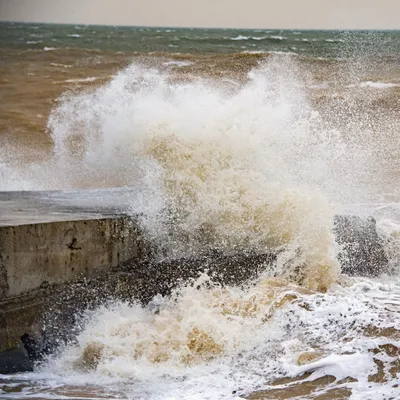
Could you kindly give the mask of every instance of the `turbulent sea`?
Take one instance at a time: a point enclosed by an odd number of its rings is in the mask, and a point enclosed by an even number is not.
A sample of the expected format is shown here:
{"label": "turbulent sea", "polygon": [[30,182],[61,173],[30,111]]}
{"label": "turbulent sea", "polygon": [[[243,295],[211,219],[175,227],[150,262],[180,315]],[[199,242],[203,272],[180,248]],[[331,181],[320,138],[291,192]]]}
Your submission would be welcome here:
{"label": "turbulent sea", "polygon": [[[227,30],[48,25],[1,23],[0,30],[0,191],[100,188],[133,188],[128,208],[139,217],[145,235],[166,248],[164,256],[173,259],[203,255],[216,250],[228,253],[262,253],[272,249],[280,251],[277,261],[247,286],[218,287],[205,275],[192,285],[182,285],[168,297],[154,299],[160,310],[116,301],[88,313],[76,339],[57,351],[31,373],[0,376],[0,399],[316,399],[400,399],[400,32],[357,31]],[[333,229],[334,214],[350,214],[375,217],[392,272],[375,277],[350,277],[342,274]]]}

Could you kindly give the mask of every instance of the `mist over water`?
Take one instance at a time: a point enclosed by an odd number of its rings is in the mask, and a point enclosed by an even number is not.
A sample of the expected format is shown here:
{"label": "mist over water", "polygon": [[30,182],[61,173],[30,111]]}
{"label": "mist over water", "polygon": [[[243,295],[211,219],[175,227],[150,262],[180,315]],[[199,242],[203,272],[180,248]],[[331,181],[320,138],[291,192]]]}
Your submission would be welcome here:
{"label": "mist over water", "polygon": [[[380,190],[396,181],[382,173],[384,159],[396,158],[396,115],[388,104],[396,94],[396,87],[376,86],[381,81],[363,76],[359,63],[329,66],[327,74],[319,64],[311,71],[292,53],[256,59],[256,66],[240,69],[234,59],[219,61],[228,72],[214,75],[212,59],[205,62],[207,72],[195,73],[198,59],[149,62],[135,61],[101,82],[80,75],[78,85],[62,93],[52,106],[46,125],[51,141],[51,152],[32,151],[10,139],[0,147],[0,190],[35,190],[110,187],[132,187],[128,208],[137,217],[147,237],[160,246],[160,258],[198,257],[217,251],[225,254],[278,252],[277,261],[256,280],[243,287],[220,287],[205,274],[191,284],[180,285],[169,297],[156,296],[148,307],[114,301],[86,314],[76,339],[52,356],[29,377],[18,376],[11,379],[35,382],[27,392],[37,393],[37,387],[52,398],[82,391],[96,398],[106,395],[136,399],[237,399],[259,390],[268,390],[264,398],[303,398],[306,384],[325,376],[329,382],[310,389],[310,396],[336,399],[350,390],[352,399],[385,399],[397,396],[399,375],[395,352],[400,348],[398,312],[400,303],[399,277],[351,278],[341,275],[333,229],[333,215],[344,210],[360,211],[360,202],[367,211],[383,217],[378,222],[380,232],[388,241],[387,252],[398,271],[398,208],[386,200],[395,194]],[[234,42],[253,41],[236,36]],[[51,68],[70,71],[65,65]],[[28,167],[20,161],[29,158]],[[0,396],[8,394],[0,387]]]}

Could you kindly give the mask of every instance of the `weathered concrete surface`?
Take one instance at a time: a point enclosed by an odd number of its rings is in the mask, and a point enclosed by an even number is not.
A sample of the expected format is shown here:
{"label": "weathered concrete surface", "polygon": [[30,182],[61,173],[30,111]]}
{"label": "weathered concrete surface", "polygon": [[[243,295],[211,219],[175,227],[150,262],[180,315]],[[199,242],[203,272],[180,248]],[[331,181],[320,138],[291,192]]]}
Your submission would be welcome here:
{"label": "weathered concrete surface", "polygon": [[137,227],[131,218],[124,217],[97,219],[78,221],[69,221],[0,227],[0,299],[17,296],[38,288],[43,285],[67,283],[76,279],[83,275],[88,277],[92,276],[102,270],[114,267],[129,259],[141,257],[142,248],[141,237]]}
{"label": "weathered concrete surface", "polygon": [[128,188],[110,189],[73,190],[65,191],[48,191],[0,192],[0,226],[13,226],[39,223],[94,219],[110,217],[122,216],[126,215],[129,208],[130,200],[134,193],[132,189]]}
{"label": "weathered concrete surface", "polygon": [[[11,350],[4,356],[9,358],[13,355],[23,356],[20,350],[22,336],[37,331],[42,316],[49,304],[45,301],[57,286],[84,279],[91,279],[117,267],[128,260],[134,259],[139,262],[147,258],[148,252],[135,220],[127,216],[123,205],[131,194],[128,190],[95,190],[89,191],[54,192],[0,192],[0,352]],[[5,359],[0,357],[0,363]]]}
{"label": "weathered concrete surface", "polygon": [[5,350],[13,348],[18,346],[19,340],[24,333],[35,330],[43,310],[42,307],[42,302],[35,292],[19,298],[6,299],[0,302],[0,352]]}
{"label": "weathered concrete surface", "polygon": [[147,258],[147,250],[135,222],[129,217],[118,217],[77,221],[66,221],[5,227],[0,227],[0,352],[16,345],[19,338],[36,322],[41,311],[43,289],[49,286],[59,285],[83,279],[93,278],[106,271],[114,268],[130,259],[141,260]]}

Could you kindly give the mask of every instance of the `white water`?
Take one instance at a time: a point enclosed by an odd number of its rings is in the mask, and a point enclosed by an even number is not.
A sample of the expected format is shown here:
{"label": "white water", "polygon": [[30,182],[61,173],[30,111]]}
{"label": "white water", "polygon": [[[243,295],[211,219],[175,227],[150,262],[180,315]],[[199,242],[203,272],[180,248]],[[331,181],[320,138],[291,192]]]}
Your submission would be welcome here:
{"label": "white water", "polygon": [[[163,399],[229,399],[264,388],[274,379],[314,371],[309,380],[328,373],[338,378],[353,377],[357,382],[338,384],[353,389],[352,399],[385,399],[396,395],[398,376],[389,376],[386,383],[368,383],[368,377],[377,371],[370,349],[389,342],[398,346],[398,338],[372,338],[365,333],[370,326],[400,328],[398,319],[400,284],[397,278],[375,280],[342,278],[335,254],[337,250],[332,232],[333,203],[353,198],[362,199],[363,187],[357,184],[365,162],[364,154],[348,146],[342,138],[340,129],[332,125],[312,108],[302,87],[302,74],[294,64],[285,65],[281,60],[264,65],[250,73],[248,82],[241,86],[201,79],[186,84],[159,70],[149,70],[135,64],[119,73],[107,84],[96,89],[64,95],[50,116],[49,127],[54,143],[54,156],[48,163],[35,167],[49,179],[41,180],[41,188],[92,186],[134,186],[137,194],[130,199],[132,211],[142,215],[141,222],[149,235],[168,249],[171,257],[194,255],[214,249],[229,252],[283,250],[273,272],[279,277],[272,278],[267,274],[246,289],[201,286],[199,290],[190,286],[180,288],[169,298],[155,300],[160,307],[159,315],[148,308],[115,303],[87,315],[87,323],[75,345],[70,345],[28,379],[36,379],[47,387],[97,385],[130,398]],[[34,177],[12,169],[1,179],[40,187]],[[321,359],[299,366],[299,358],[303,352],[316,352]],[[379,225],[384,232],[398,230],[394,221],[385,219]],[[378,356],[388,365],[394,360],[382,353]]]}
{"label": "white water", "polygon": [[345,146],[338,131],[325,128],[325,122],[311,108],[297,81],[299,71],[292,67],[284,79],[280,73],[281,64],[271,63],[251,72],[248,83],[239,88],[229,83],[201,80],[180,84],[167,74],[133,65],[117,75],[109,84],[89,92],[64,96],[50,117],[49,124],[54,142],[55,156],[65,175],[74,179],[100,182],[108,185],[123,184],[136,187],[137,196],[131,200],[132,211],[143,215],[142,222],[148,234],[166,246],[173,257],[186,256],[214,249],[226,252],[249,251],[263,252],[274,247],[287,250],[279,264],[280,274],[289,275],[300,265],[306,264],[301,273],[307,287],[320,289],[328,287],[338,276],[339,268],[334,258],[334,241],[332,233],[332,211],[320,188],[333,188],[335,176],[331,172],[338,157],[344,154]]}
{"label": "white water", "polygon": [[[389,371],[399,357],[381,350],[374,355],[373,351],[388,345],[400,346],[399,337],[375,337],[367,332],[371,327],[400,329],[399,321],[396,317],[400,304],[400,280],[384,277],[379,280],[363,279],[351,279],[334,286],[325,294],[308,292],[284,282],[263,280],[249,291],[242,291],[237,288],[202,290],[188,288],[162,303],[160,313],[156,314],[139,306],[116,304],[105,307],[88,316],[89,323],[78,339],[78,344],[71,346],[36,373],[18,377],[22,379],[36,380],[44,392],[54,393],[57,386],[60,394],[69,392],[68,387],[80,387],[97,397],[101,388],[119,398],[145,399],[237,399],[257,389],[272,389],[269,383],[280,377],[295,377],[307,372],[313,372],[305,381],[312,381],[326,374],[337,378],[336,382],[316,388],[314,395],[326,392],[334,387],[352,389],[351,399],[381,399],[398,398],[399,371],[392,377]],[[378,372],[373,357],[385,362],[387,382],[369,382],[368,377]],[[277,386],[283,388],[294,386],[294,382]],[[339,382],[350,377],[358,380],[353,382]],[[301,360],[308,354],[312,356],[304,364]]]}

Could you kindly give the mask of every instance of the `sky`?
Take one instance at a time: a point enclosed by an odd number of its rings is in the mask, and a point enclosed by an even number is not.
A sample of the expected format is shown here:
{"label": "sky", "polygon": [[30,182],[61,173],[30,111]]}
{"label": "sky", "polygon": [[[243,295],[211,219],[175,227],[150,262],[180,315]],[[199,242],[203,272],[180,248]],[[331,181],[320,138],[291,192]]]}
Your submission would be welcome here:
{"label": "sky", "polygon": [[125,25],[142,26],[245,28],[301,29],[400,29],[400,0],[0,0],[0,21],[46,22],[57,23]]}

